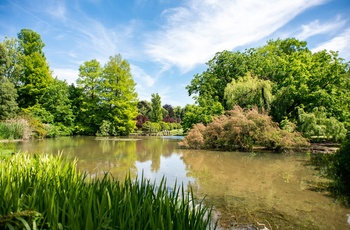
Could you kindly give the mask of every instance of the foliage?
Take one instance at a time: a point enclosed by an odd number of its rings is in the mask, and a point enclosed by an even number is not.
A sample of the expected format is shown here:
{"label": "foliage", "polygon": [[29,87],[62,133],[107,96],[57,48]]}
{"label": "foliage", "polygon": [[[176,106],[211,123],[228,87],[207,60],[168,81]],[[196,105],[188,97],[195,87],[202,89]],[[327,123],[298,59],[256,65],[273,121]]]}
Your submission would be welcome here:
{"label": "foliage", "polygon": [[111,122],[116,135],[126,135],[132,132],[136,126],[136,121],[134,120],[138,114],[137,103],[138,102],[137,95],[135,88],[136,85],[132,77],[129,63],[120,56],[122,55],[116,55],[110,57],[108,62],[103,69],[103,78],[101,82],[101,90],[100,101],[102,109],[102,114],[103,118]]}
{"label": "foliage", "polygon": [[151,103],[145,100],[141,100],[143,101],[139,101],[137,105],[139,114],[143,115],[147,117],[151,116],[150,115],[151,109],[152,111],[152,107]]}
{"label": "foliage", "polygon": [[129,176],[122,182],[117,181],[107,174],[101,179],[94,178],[89,180],[87,174],[76,170],[76,161],[68,161],[60,156],[40,155],[31,156],[27,154],[17,154],[12,157],[0,161],[0,218],[0,228],[16,228],[21,229],[25,227],[44,229],[211,229],[211,209],[200,201],[195,200],[191,191],[185,192],[184,188],[175,186],[172,192],[168,190],[164,178],[158,186],[143,178],[133,180]]}
{"label": "foliage", "polygon": [[[111,126],[109,134],[114,135],[125,135],[131,133],[136,126],[137,106],[137,94],[135,91],[135,83],[130,72],[130,67],[128,62],[119,55],[110,56],[108,63],[102,68],[99,62],[95,60],[88,61],[79,67],[80,74],[77,82],[81,93],[81,99],[76,102],[81,101],[82,104],[78,113],[82,114],[77,123],[79,124],[77,128],[79,132],[86,134],[95,134],[102,125],[104,121],[109,121]],[[79,94],[78,89],[74,92]],[[77,108],[80,105],[75,104]]]}
{"label": "foliage", "polygon": [[147,121],[143,124],[142,128],[143,132],[151,134],[152,133],[156,133],[161,131],[161,126],[160,124],[156,122]]}
{"label": "foliage", "polygon": [[[203,101],[207,101],[212,100],[220,103],[226,110],[236,103],[227,100],[232,100],[232,95],[240,94],[236,90],[241,90],[244,85],[244,80],[241,86],[238,85],[234,86],[229,84],[234,81],[236,83],[249,72],[253,76],[257,76],[257,82],[270,81],[272,86],[271,92],[273,97],[270,114],[272,115],[275,121],[279,122],[286,118],[295,123],[298,119],[298,108],[303,108],[306,113],[312,112],[315,107],[325,107],[329,117],[333,117],[344,124],[348,128],[347,122],[350,118],[350,93],[349,88],[350,82],[349,73],[350,65],[338,56],[337,52],[323,50],[318,52],[312,53],[307,47],[307,43],[293,38],[269,40],[267,44],[261,47],[248,49],[243,52],[235,52],[225,51],[217,53],[212,60],[207,63],[207,70],[200,74],[195,75],[190,84],[186,87],[190,95],[196,95],[195,100],[199,104]],[[239,87],[231,91],[230,97],[224,97],[225,88],[229,85],[231,87]],[[256,94],[245,97],[251,100]],[[249,102],[246,108],[252,105]],[[243,100],[242,97],[236,99]],[[248,87],[247,83],[244,87]]]}
{"label": "foliage", "polygon": [[186,105],[183,119],[182,120],[181,124],[185,132],[192,128],[193,125],[199,123],[207,124],[210,123],[215,115],[220,115],[222,114],[224,109],[220,103],[215,101],[201,101],[200,105]]}
{"label": "foliage", "polygon": [[28,123],[26,120],[22,119],[11,119],[9,120],[5,120],[0,122],[0,139],[28,139],[29,137],[29,132],[30,128]]}
{"label": "foliage", "polygon": [[150,117],[149,117],[152,122],[158,122],[162,121],[163,117],[161,102],[161,98],[158,93],[151,95],[151,108],[152,108],[150,113]]}
{"label": "foliage", "polygon": [[184,140],[180,142],[180,146],[190,148],[203,148],[229,150],[236,150],[251,151],[254,146],[263,146],[269,149],[279,151],[290,149],[296,149],[308,146],[308,142],[302,137],[300,133],[295,132],[291,133],[285,130],[280,130],[277,123],[273,122],[271,118],[265,113],[259,113],[257,107],[249,110],[244,110],[237,105],[233,110],[226,112],[226,114],[214,118],[212,122],[206,125],[200,124],[195,125],[193,129],[190,130]]}
{"label": "foliage", "polygon": [[96,136],[109,136],[116,135],[114,127],[111,122],[107,120],[103,120],[102,124],[99,129],[97,133],[96,132]]}
{"label": "foliage", "polygon": [[42,123],[51,124],[54,122],[54,116],[39,104],[34,104],[36,105],[27,108],[23,108],[22,111],[23,113],[32,117],[36,119]]}
{"label": "foliage", "polygon": [[23,29],[18,33],[19,51],[22,55],[21,62],[22,68],[19,77],[19,83],[17,91],[19,96],[18,101],[20,107],[25,108],[35,105],[39,99],[44,93],[47,87],[51,84],[53,79],[47,62],[42,49],[45,45],[42,41],[40,35],[33,31],[28,29]]}
{"label": "foliage", "polygon": [[3,76],[0,76],[0,120],[3,120],[13,118],[16,116],[18,109],[18,105],[16,101],[18,95],[16,90],[13,84],[7,79]]}
{"label": "foliage", "polygon": [[257,107],[261,111],[265,110],[268,111],[270,110],[273,96],[272,95],[272,83],[268,80],[259,79],[257,76],[252,76],[249,72],[243,77],[239,77],[238,80],[233,79],[231,83],[228,83],[225,89],[225,93],[224,97],[226,101],[227,108],[231,109],[237,105],[243,108],[250,108]]}
{"label": "foliage", "polygon": [[144,123],[148,121],[149,121],[148,117],[144,115],[140,114],[142,115],[138,115],[136,118],[136,122],[137,121],[136,125],[138,129],[141,129]]}
{"label": "foliage", "polygon": [[328,117],[325,107],[315,107],[311,113],[307,113],[301,108],[299,109],[298,130],[304,134],[302,135],[314,141],[324,141],[324,140],[336,142],[342,141],[346,136],[346,130],[343,123],[342,123],[333,117]]}
{"label": "foliage", "polygon": [[80,100],[81,104],[77,105],[79,109],[76,115],[78,119],[78,123],[81,128],[82,134],[86,134],[91,135],[95,134],[98,128],[101,124],[102,120],[97,116],[96,111],[99,111],[98,105],[100,85],[102,72],[100,64],[97,60],[93,59],[94,60],[84,62],[79,68],[79,76],[77,80],[77,85],[80,90]]}
{"label": "foliage", "polygon": [[53,122],[57,124],[62,124],[67,127],[71,128],[74,123],[74,117],[72,107],[72,103],[68,96],[69,96],[69,88],[66,82],[55,78],[51,84],[47,88],[45,92],[39,101],[43,108],[53,116]]}
{"label": "foliage", "polygon": [[19,87],[20,83],[19,81],[20,75],[22,71],[22,60],[23,56],[19,51],[19,46],[18,40],[17,40],[13,38],[7,38],[6,36],[3,42],[0,46],[6,49],[2,51],[2,55],[5,55],[2,57],[1,70],[1,75],[5,76],[8,79],[17,87],[15,88]]}
{"label": "foliage", "polygon": [[336,153],[334,157],[333,168],[334,166],[333,179],[334,180],[333,187],[333,192],[334,192],[339,196],[345,196],[345,200],[349,205],[350,201],[350,136],[349,133],[346,139],[343,143],[341,147]]}
{"label": "foliage", "polygon": [[163,105],[163,107],[167,112],[167,116],[171,117],[169,118],[173,118],[175,117],[174,110],[172,106],[168,104],[164,104],[166,105]]}

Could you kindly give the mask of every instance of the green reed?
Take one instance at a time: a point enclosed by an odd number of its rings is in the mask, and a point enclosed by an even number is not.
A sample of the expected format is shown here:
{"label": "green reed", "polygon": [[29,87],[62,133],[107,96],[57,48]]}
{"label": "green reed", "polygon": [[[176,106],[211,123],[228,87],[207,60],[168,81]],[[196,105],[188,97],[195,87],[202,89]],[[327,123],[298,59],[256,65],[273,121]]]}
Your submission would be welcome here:
{"label": "green reed", "polygon": [[102,178],[88,178],[87,174],[76,170],[76,160],[69,162],[60,156],[44,155],[17,154],[9,158],[0,161],[0,228],[17,229],[84,229],[88,230],[107,229],[208,229],[217,227],[211,222],[211,209],[200,201],[196,201],[192,192],[176,185],[172,191],[168,190],[164,178],[158,186],[142,177],[135,180],[128,177],[122,183],[107,174]]}
{"label": "green reed", "polygon": [[0,139],[21,139],[25,136],[24,135],[26,128],[26,122],[21,119],[16,119],[18,120],[13,119],[11,120],[1,121],[0,124]]}

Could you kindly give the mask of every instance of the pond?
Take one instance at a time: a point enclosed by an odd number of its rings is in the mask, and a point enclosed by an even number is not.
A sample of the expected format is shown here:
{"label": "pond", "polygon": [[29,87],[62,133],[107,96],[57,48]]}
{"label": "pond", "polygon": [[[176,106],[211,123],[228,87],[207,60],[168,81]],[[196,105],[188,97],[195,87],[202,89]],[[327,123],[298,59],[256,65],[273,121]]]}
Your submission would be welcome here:
{"label": "pond", "polygon": [[165,176],[169,189],[176,183],[192,188],[196,197],[205,199],[207,203],[213,205],[216,215],[220,222],[220,229],[233,229],[253,224],[261,229],[265,226],[269,229],[350,229],[346,214],[350,213],[350,209],[338,204],[319,186],[326,181],[318,176],[318,172],[309,163],[309,156],[305,154],[285,154],[226,152],[178,149],[177,145],[178,137],[147,137],[115,138],[79,137],[62,137],[53,139],[36,140],[14,143],[16,151],[35,153],[59,153],[71,159],[78,158],[78,167],[88,172],[93,177],[98,177],[109,171],[115,178],[122,179],[129,174],[133,179],[137,176],[159,181]]}

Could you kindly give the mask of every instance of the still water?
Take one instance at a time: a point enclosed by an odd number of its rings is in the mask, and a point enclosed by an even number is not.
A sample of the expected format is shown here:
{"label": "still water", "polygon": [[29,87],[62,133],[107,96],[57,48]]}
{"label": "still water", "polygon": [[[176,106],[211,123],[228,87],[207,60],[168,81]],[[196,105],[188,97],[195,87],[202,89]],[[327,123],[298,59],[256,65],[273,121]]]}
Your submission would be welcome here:
{"label": "still water", "polygon": [[252,224],[261,228],[265,226],[269,229],[350,229],[346,214],[350,213],[350,209],[339,204],[318,186],[325,182],[309,164],[307,154],[292,154],[288,155],[265,153],[217,152],[218,151],[186,150],[177,148],[177,138],[165,137],[117,138],[75,137],[64,137],[54,139],[34,140],[15,143],[17,151],[33,153],[49,153],[56,154],[60,152],[69,159],[78,158],[78,167],[95,177],[101,176],[106,172],[111,172],[115,178],[122,179],[129,173],[133,178],[142,176],[149,179],[159,181],[164,175],[170,188],[176,183],[192,188],[197,198],[204,198],[206,202],[214,206],[215,212],[222,229],[228,229]]}

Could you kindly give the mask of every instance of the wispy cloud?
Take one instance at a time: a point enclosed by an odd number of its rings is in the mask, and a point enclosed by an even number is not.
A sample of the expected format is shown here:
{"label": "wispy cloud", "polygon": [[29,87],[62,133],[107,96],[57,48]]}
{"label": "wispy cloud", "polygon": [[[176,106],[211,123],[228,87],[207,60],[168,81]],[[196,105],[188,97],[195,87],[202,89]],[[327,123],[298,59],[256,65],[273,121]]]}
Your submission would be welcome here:
{"label": "wispy cloud", "polygon": [[319,19],[311,22],[311,23],[304,25],[301,26],[301,32],[296,35],[296,37],[302,40],[304,40],[315,35],[322,34],[331,33],[339,29],[345,25],[347,21],[342,19],[338,16],[335,20],[328,22],[324,23],[320,23]]}
{"label": "wispy cloud", "polygon": [[47,13],[53,17],[60,20],[66,20],[66,10],[65,1],[57,0],[52,1],[47,2],[45,1],[41,2],[41,4],[45,4],[46,10]]}
{"label": "wispy cloud", "polygon": [[135,80],[137,80],[138,83],[139,81],[139,88],[141,88],[145,86],[148,87],[152,87],[154,84],[156,80],[156,79],[152,77],[148,74],[141,68],[135,65],[131,65],[131,72]]}
{"label": "wispy cloud", "polygon": [[328,50],[339,51],[339,56],[349,61],[350,59],[350,28],[347,28],[344,32],[333,38],[327,42],[321,44],[312,50],[314,52],[320,51],[323,50]]}
{"label": "wispy cloud", "polygon": [[180,7],[165,10],[162,15],[165,23],[161,30],[149,35],[146,46],[146,52],[153,60],[161,63],[166,67],[175,65],[185,72],[191,69],[198,64],[203,63],[210,59],[217,52],[226,49],[231,50],[237,47],[251,43],[260,40],[280,28],[306,9],[324,3],[324,0],[307,0],[285,1],[276,0],[266,1],[257,0],[247,1],[215,0],[190,0],[184,5]]}

